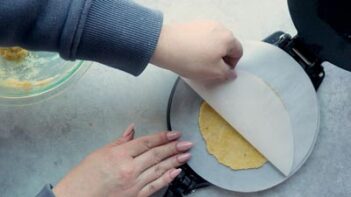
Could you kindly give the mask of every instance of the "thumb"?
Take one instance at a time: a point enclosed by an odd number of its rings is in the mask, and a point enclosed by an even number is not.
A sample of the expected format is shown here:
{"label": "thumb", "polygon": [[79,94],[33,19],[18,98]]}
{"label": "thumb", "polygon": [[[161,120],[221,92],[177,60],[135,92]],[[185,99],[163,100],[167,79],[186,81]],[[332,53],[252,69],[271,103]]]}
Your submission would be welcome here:
{"label": "thumb", "polygon": [[130,124],[127,128],[123,133],[121,137],[118,138],[111,144],[116,145],[120,145],[130,141],[133,140],[135,131],[135,126],[134,124]]}
{"label": "thumb", "polygon": [[219,63],[220,73],[220,79],[223,80],[232,80],[236,78],[236,72],[225,62],[226,61],[222,59],[222,61],[221,59]]}

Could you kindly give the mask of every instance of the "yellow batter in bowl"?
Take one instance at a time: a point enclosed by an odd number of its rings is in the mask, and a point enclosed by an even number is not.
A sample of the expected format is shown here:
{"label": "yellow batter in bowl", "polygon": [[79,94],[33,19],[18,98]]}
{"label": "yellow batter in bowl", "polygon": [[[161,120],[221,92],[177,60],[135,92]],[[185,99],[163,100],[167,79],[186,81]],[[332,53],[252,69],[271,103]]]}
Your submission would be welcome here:
{"label": "yellow batter in bowl", "polygon": [[0,56],[1,56],[5,59],[9,61],[20,61],[24,59],[28,56],[29,52],[26,50],[22,48],[18,47],[11,47],[9,48],[0,48]]}

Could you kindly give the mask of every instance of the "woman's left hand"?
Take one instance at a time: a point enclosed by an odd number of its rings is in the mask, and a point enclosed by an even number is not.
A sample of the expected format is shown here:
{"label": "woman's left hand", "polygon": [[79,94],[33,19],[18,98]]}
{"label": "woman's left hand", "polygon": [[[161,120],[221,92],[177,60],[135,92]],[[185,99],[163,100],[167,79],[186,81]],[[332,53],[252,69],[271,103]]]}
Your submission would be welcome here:
{"label": "woman's left hand", "polygon": [[178,141],[181,132],[169,131],[159,132],[151,135],[133,139],[134,129],[132,125],[124,132],[123,136],[111,143],[99,149],[88,156],[54,187],[53,191],[56,197],[144,197],[149,196],[169,184],[182,170],[176,168],[186,162],[190,159],[190,153],[186,153],[192,146],[192,142]]}

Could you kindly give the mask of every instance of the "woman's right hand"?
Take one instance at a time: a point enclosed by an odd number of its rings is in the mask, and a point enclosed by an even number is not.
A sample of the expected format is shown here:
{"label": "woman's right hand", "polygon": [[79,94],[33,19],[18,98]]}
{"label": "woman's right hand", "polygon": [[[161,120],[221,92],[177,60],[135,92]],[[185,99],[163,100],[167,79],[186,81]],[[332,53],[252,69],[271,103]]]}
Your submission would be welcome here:
{"label": "woman's right hand", "polygon": [[53,191],[56,197],[74,197],[78,196],[87,197],[144,197],[149,196],[169,184],[182,170],[176,168],[186,162],[190,159],[190,153],[186,153],[192,146],[192,142],[181,141],[177,141],[182,133],[173,131],[171,132],[165,131],[142,137],[133,140],[134,132],[134,126],[130,125],[123,135],[112,143],[97,150],[88,156],[54,187]]}
{"label": "woman's right hand", "polygon": [[243,49],[241,43],[234,36],[232,32],[220,23],[213,21],[196,21],[194,22],[164,25],[162,29],[156,50],[151,60],[151,63],[175,72],[184,77],[201,81],[222,81],[235,78],[236,76],[234,68],[243,54]]}

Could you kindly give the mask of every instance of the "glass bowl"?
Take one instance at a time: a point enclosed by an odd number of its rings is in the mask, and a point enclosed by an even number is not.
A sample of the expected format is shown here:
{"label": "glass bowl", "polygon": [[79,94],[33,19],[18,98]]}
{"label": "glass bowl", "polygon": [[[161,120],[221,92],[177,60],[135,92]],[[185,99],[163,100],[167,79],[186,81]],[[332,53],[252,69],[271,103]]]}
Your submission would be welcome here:
{"label": "glass bowl", "polygon": [[9,60],[0,55],[0,105],[24,105],[34,103],[50,97],[58,93],[74,81],[78,79],[87,71],[91,64],[91,62],[79,61],[67,61],[62,59],[57,53],[45,52],[35,52],[29,51],[25,58],[21,60]]}

